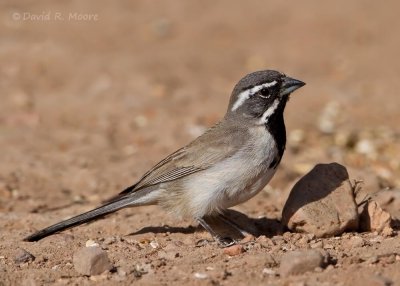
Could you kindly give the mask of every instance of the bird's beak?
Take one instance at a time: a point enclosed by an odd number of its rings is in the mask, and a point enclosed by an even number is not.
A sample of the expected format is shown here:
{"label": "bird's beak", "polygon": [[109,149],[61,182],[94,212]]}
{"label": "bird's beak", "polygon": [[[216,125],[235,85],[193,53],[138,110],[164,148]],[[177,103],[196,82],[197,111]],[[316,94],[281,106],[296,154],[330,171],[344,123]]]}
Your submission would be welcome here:
{"label": "bird's beak", "polygon": [[293,78],[287,77],[285,77],[282,84],[281,91],[280,95],[283,96],[288,95],[297,89],[305,85],[305,83],[299,80]]}

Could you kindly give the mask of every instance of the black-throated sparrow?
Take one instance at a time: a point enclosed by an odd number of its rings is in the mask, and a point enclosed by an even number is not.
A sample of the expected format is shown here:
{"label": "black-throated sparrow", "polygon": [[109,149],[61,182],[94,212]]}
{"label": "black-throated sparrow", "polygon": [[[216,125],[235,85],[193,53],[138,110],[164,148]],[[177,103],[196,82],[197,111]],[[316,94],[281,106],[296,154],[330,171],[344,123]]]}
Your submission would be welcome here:
{"label": "black-throated sparrow", "polygon": [[232,241],[221,239],[204,218],[217,215],[234,227],[235,223],[223,215],[224,210],[246,201],[256,195],[272,178],[284,152],[286,140],[286,134],[283,113],[291,92],[306,84],[276,71],[266,70],[248,74],[238,82],[232,93],[226,114],[222,120],[188,145],[178,150],[161,161],[150,170],[135,184],[129,187],[105,204],[95,209],[55,224],[26,237],[25,241],[36,241],[62,230],[88,222],[126,207],[159,204],[169,212],[182,216],[189,216],[195,219],[218,241],[224,245]]}

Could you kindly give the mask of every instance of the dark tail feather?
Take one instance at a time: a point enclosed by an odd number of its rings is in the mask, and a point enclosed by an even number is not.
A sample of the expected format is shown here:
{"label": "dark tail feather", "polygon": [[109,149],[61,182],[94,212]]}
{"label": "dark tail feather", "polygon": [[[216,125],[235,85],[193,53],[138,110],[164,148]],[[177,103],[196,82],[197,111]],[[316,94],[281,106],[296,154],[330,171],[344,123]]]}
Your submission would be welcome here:
{"label": "dark tail feather", "polygon": [[23,239],[27,241],[31,242],[41,240],[41,239],[58,232],[66,229],[86,223],[106,215],[114,212],[123,208],[134,205],[132,197],[124,197],[126,198],[121,198],[117,201],[111,202],[97,208],[76,216],[66,220],[60,222],[50,226],[35,233]]}

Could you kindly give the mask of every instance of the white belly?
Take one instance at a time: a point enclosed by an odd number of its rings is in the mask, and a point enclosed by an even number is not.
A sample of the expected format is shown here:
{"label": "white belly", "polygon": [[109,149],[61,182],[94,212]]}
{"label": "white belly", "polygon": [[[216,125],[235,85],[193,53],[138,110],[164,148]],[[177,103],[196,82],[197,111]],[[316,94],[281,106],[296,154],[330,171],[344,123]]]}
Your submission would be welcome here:
{"label": "white belly", "polygon": [[[246,201],[256,195],[268,183],[275,173],[275,169],[270,169],[269,167],[272,161],[279,155],[274,141],[269,133],[263,129],[260,136],[255,136],[255,140],[247,144],[234,155],[206,170],[195,174],[189,177],[184,186],[189,204],[188,209],[189,214],[195,217],[201,217],[218,212]],[[262,150],[257,152],[254,150]]]}

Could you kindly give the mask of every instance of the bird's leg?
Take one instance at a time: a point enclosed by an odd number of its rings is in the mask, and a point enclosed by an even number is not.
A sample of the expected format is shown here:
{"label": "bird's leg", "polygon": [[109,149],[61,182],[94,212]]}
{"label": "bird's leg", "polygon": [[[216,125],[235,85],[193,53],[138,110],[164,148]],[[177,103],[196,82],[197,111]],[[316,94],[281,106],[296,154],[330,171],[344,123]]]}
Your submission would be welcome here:
{"label": "bird's leg", "polygon": [[220,213],[219,216],[221,220],[222,220],[229,225],[239,232],[244,236],[246,236],[250,234],[245,230],[241,228],[238,224],[224,214],[222,213]]}
{"label": "bird's leg", "polygon": [[227,247],[232,245],[236,243],[232,238],[226,237],[222,237],[216,233],[206,221],[202,218],[198,218],[196,219],[201,226],[211,234],[211,235],[217,242],[221,247]]}

